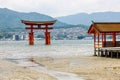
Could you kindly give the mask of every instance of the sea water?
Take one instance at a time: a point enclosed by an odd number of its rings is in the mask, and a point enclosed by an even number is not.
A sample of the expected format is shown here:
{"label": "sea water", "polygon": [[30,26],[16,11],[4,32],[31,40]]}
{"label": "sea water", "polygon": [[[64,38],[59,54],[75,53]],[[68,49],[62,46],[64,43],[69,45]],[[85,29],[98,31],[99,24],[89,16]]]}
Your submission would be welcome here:
{"label": "sea water", "polygon": [[23,58],[34,57],[38,56],[43,57],[62,57],[77,56],[86,56],[93,55],[93,41],[91,40],[53,40],[51,41],[51,45],[46,45],[44,44],[44,40],[39,40],[41,41],[35,41],[35,44],[34,45],[30,45],[29,46],[28,41],[0,41],[0,58]]}

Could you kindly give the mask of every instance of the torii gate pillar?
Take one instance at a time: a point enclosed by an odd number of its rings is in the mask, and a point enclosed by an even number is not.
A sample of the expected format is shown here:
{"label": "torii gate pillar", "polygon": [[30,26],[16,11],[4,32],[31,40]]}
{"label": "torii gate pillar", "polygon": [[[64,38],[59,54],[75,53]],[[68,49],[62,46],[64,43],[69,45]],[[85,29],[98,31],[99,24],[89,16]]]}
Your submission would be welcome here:
{"label": "torii gate pillar", "polygon": [[45,34],[45,43],[46,45],[50,45],[51,41],[50,43],[50,32],[48,32],[48,25],[45,25],[46,30],[44,31],[46,31]]}
{"label": "torii gate pillar", "polygon": [[31,31],[30,29],[29,38],[29,45],[34,45],[34,33],[32,27],[33,29],[33,25],[30,25]]}
{"label": "torii gate pillar", "polygon": [[50,45],[51,44],[50,39],[50,32],[45,32],[45,43],[46,45]]}

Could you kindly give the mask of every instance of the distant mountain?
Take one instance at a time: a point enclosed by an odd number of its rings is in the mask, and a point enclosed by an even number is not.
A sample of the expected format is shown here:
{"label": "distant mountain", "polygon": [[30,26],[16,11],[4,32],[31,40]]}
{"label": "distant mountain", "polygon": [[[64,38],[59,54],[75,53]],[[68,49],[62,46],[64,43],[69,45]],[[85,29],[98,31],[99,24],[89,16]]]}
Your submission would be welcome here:
{"label": "distant mountain", "polygon": [[[10,10],[6,8],[0,8],[0,30],[5,30],[6,31],[7,30],[8,31],[16,29],[24,29],[25,27],[25,25],[21,23],[21,20],[26,20],[41,21],[48,21],[55,20],[55,18],[50,17],[50,16],[34,12],[26,13],[18,12],[11,10]],[[58,21],[54,24],[54,28],[64,28],[62,27],[66,28],[71,26],[75,26],[73,25],[71,25]]]}
{"label": "distant mountain", "polygon": [[55,18],[58,19],[60,21],[70,24],[76,24],[74,25],[79,24],[89,25],[93,22],[90,21],[104,22],[120,22],[120,12],[98,12],[90,14],[85,13],[81,13],[73,15],[66,16],[60,17]]}
{"label": "distant mountain", "polygon": [[9,28],[7,27],[15,28],[20,27],[18,28],[23,27],[24,27],[21,22],[22,19],[27,20],[41,21],[45,21],[46,20],[48,21],[51,20],[55,19],[51,17],[46,15],[35,13],[34,12],[28,13],[22,13],[10,10],[6,8],[2,8],[1,10],[0,8],[0,27],[4,27]]}

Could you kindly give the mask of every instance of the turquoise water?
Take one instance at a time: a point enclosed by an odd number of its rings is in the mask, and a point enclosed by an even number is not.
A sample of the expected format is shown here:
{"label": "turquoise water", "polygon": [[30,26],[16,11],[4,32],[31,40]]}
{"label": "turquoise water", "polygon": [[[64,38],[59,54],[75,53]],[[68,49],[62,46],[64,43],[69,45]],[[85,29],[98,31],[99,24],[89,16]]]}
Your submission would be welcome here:
{"label": "turquoise water", "polygon": [[75,56],[88,56],[93,55],[93,41],[91,40],[57,40],[51,41],[51,45],[44,45],[44,40],[40,40],[42,41],[35,41],[35,45],[33,46],[28,45],[28,41],[0,41],[0,58],[27,58],[25,57],[29,58],[27,57],[39,56],[43,57],[43,56],[47,57],[45,56],[56,57],[60,57]]}

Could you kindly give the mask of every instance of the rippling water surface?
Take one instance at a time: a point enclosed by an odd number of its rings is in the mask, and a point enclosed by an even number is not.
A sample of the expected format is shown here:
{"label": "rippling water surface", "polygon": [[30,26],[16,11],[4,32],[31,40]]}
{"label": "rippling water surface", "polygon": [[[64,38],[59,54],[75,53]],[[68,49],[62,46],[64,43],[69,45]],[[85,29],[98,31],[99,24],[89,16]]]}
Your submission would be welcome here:
{"label": "rippling water surface", "polygon": [[18,58],[37,56],[47,56],[58,57],[73,56],[81,56],[92,55],[93,53],[93,41],[91,40],[54,40],[56,41],[52,41],[51,45],[44,45],[44,41],[35,41],[35,45],[33,46],[28,45],[28,41],[0,41],[0,57],[2,58],[9,57],[13,58],[12,57],[16,58],[14,57]]}

